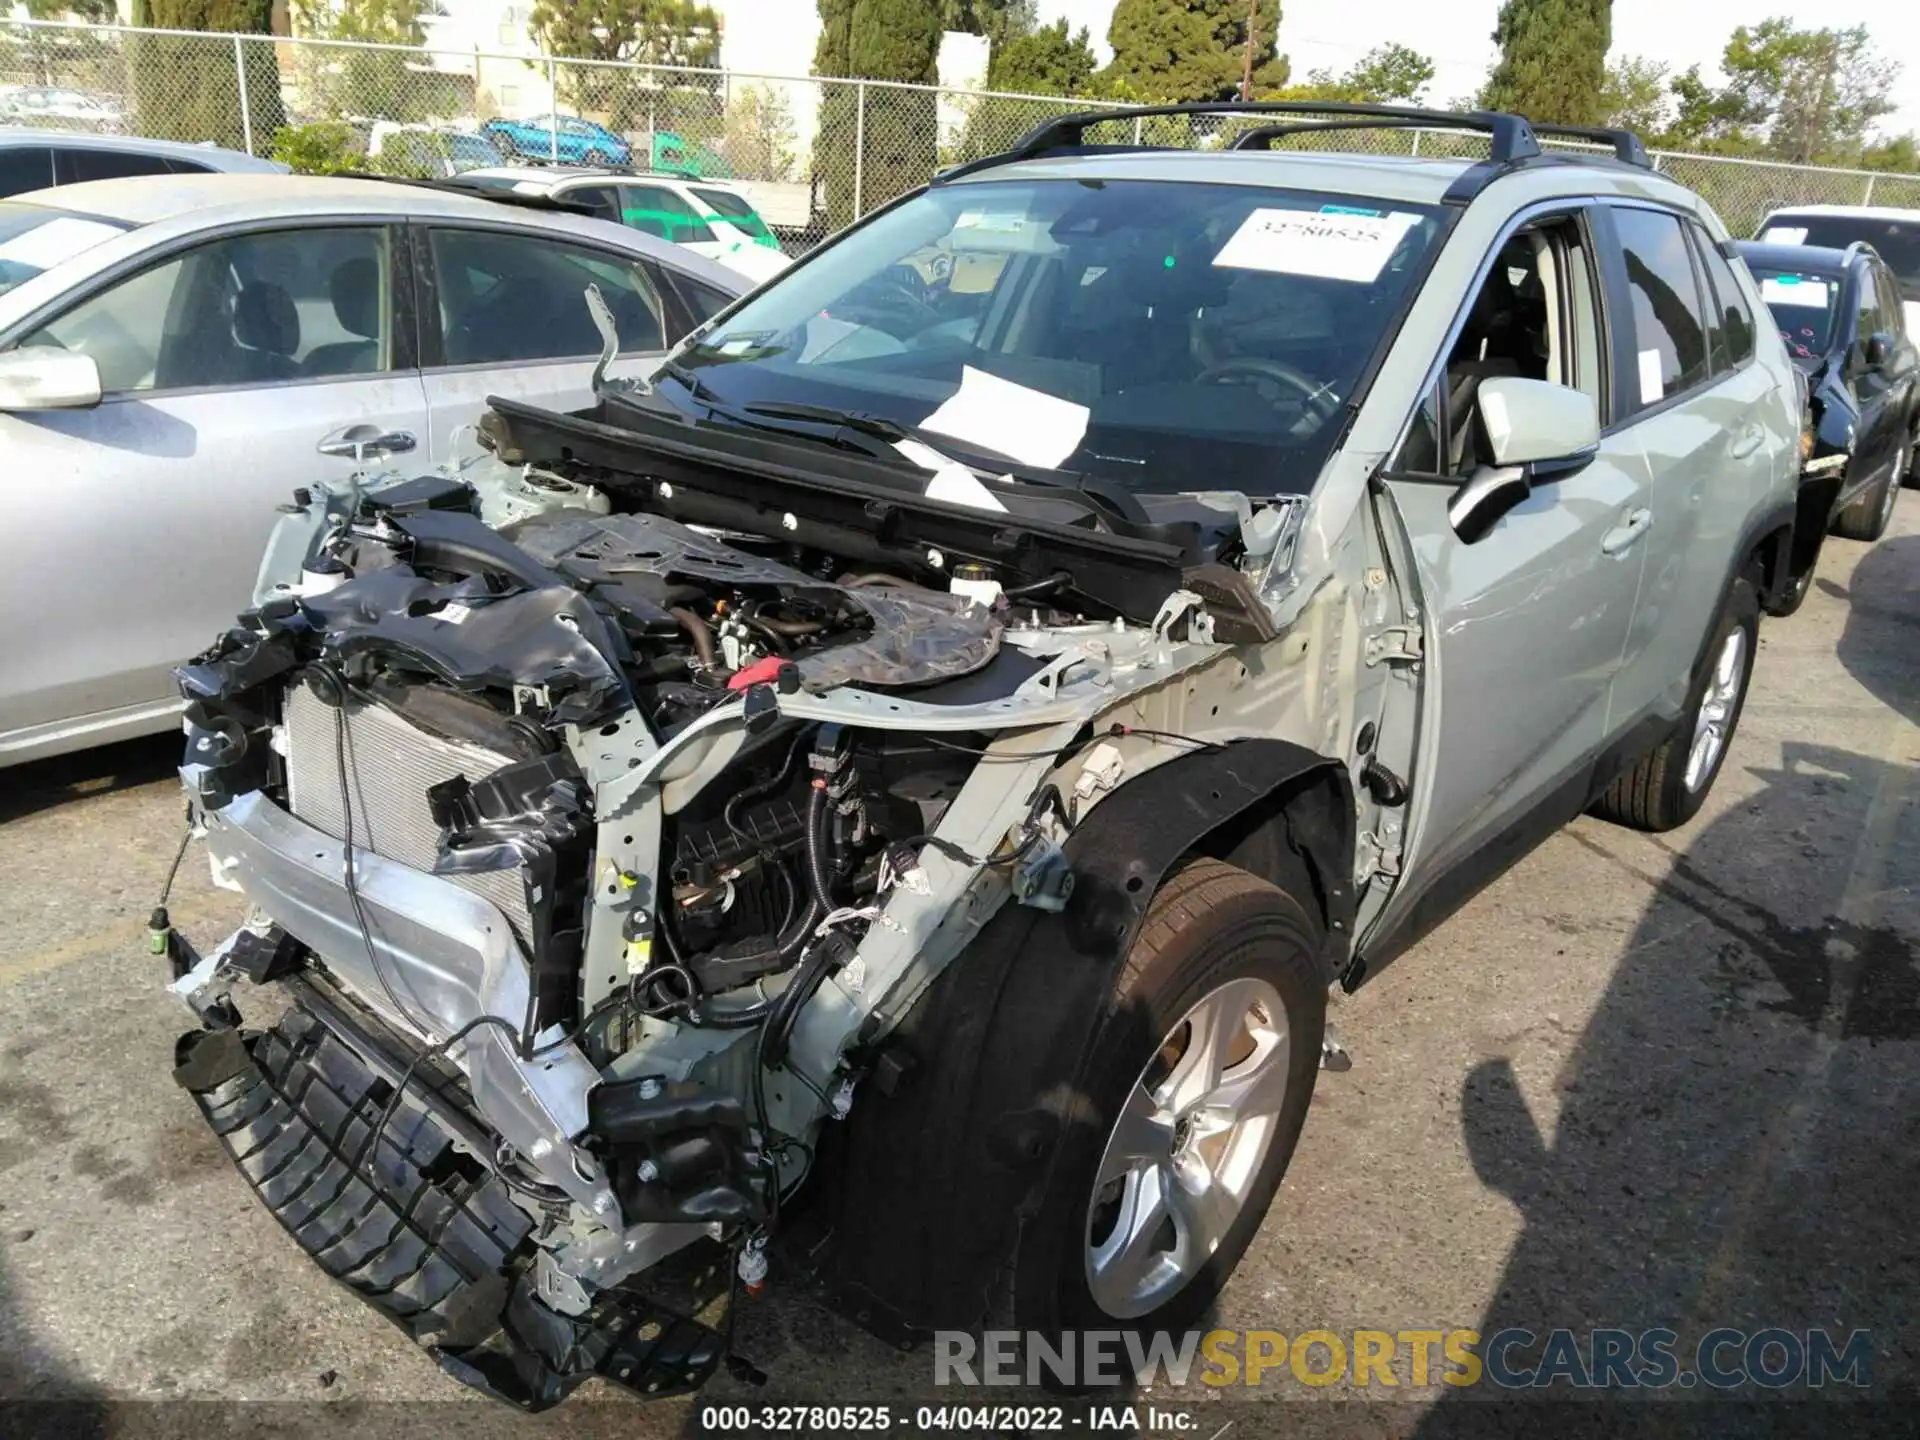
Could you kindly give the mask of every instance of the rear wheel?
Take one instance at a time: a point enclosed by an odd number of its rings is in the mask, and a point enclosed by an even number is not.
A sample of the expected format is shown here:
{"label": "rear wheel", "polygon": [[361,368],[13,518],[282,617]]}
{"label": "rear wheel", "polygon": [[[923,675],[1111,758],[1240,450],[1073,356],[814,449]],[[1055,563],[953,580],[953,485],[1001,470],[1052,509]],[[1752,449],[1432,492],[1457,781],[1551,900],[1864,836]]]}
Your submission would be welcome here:
{"label": "rear wheel", "polygon": [[1656,832],[1674,829],[1698,813],[1723,764],[1741,715],[1756,653],[1759,607],[1756,588],[1749,578],[1736,579],[1725,601],[1682,720],[1669,737],[1618,778],[1591,809],[1597,817],[1637,829]]}
{"label": "rear wheel", "polygon": [[1879,483],[1869,488],[1834,517],[1831,532],[1846,539],[1871,543],[1880,539],[1890,525],[1903,481],[1909,470],[1912,456],[1912,443],[1905,440],[1887,476]]}
{"label": "rear wheel", "polygon": [[1093,1121],[1070,1132],[1046,1180],[1034,1221],[1024,1228],[1012,1277],[1016,1327],[1051,1333],[1093,1327],[1181,1328],[1220,1291],[1258,1229],[1297,1143],[1317,1077],[1328,992],[1319,963],[1320,926],[1294,898],[1261,879],[1216,860],[1202,858],[1178,869],[1157,892],[1117,983],[1094,1045],[1092,1068],[1078,1088]]}

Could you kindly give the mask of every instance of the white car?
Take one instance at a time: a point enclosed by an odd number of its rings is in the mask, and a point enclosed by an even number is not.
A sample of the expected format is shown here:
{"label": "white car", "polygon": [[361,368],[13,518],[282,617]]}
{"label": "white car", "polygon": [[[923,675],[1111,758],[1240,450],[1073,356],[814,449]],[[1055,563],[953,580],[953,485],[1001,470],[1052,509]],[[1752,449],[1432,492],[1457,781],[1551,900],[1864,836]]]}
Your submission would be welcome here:
{"label": "white car", "polygon": [[546,168],[535,166],[504,166],[467,171],[459,177],[463,184],[549,198],[588,208],[601,217],[670,241],[736,271],[759,285],[791,264],[745,194],[724,182],[608,167]]}
{"label": "white car", "polygon": [[1908,330],[1920,335],[1920,210],[1826,205],[1796,205],[1777,208],[1762,223],[1756,237],[1763,243],[1812,246],[1843,250],[1855,242],[1868,242],[1897,278]]}
{"label": "white car", "polygon": [[86,183],[0,200],[0,452],[13,479],[0,549],[0,766],[166,728],[179,722],[171,668],[203,647],[250,597],[263,542],[294,486],[345,479],[394,455],[424,469],[475,450],[468,432],[495,394],[568,410],[592,403],[591,372],[602,344],[583,297],[596,284],[615,318],[630,374],[747,288],[739,275],[633,229],[428,184],[276,175],[181,175]]}

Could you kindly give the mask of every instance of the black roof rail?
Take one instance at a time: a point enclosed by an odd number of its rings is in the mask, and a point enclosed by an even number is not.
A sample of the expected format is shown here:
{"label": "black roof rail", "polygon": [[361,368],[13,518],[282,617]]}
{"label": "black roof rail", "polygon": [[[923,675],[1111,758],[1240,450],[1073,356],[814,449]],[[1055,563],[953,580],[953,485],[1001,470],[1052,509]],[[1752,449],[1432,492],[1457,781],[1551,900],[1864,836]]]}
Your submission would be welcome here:
{"label": "black roof rail", "polygon": [[406,186],[485,200],[498,204],[531,210],[572,214],[593,217],[596,213],[588,206],[543,194],[530,194],[461,181],[458,177],[422,178],[395,176],[363,171],[341,172],[342,178],[352,178]]}
{"label": "black roof rail", "polygon": [[[1458,112],[1385,104],[1309,101],[1212,101],[1157,105],[1133,106],[1066,114],[1042,123],[1015,142],[1007,151],[954,167],[934,177],[937,184],[990,167],[1039,156],[1051,151],[1083,149],[1086,129],[1100,124],[1173,116],[1334,115],[1346,122],[1339,128],[1404,128],[1421,125],[1442,128],[1476,130],[1490,135],[1491,159],[1497,166],[1522,162],[1541,153],[1530,123],[1521,116],[1495,111]],[[1125,145],[1097,147],[1106,150],[1143,148]]]}
{"label": "black roof rail", "polygon": [[1624,163],[1645,169],[1653,169],[1652,161],[1641,139],[1630,130],[1616,128],[1569,125],[1535,122],[1533,128],[1537,134],[1554,138],[1579,139],[1609,146],[1613,149],[1615,158]]}

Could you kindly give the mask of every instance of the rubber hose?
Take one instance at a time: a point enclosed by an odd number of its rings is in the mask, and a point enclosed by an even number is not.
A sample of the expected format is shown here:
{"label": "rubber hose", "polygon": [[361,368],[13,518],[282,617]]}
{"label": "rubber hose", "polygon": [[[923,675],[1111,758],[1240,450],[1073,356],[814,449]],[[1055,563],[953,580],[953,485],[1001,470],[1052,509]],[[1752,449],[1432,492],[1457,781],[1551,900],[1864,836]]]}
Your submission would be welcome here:
{"label": "rubber hose", "polygon": [[825,780],[816,779],[813,784],[806,836],[807,871],[814,903],[823,908],[823,913],[830,913],[832,908],[829,863],[827,852],[827,811],[828,798]]}
{"label": "rubber hose", "polygon": [[683,607],[673,607],[669,612],[685,631],[696,652],[702,666],[709,671],[719,669],[711,629],[704,620],[690,609]]}

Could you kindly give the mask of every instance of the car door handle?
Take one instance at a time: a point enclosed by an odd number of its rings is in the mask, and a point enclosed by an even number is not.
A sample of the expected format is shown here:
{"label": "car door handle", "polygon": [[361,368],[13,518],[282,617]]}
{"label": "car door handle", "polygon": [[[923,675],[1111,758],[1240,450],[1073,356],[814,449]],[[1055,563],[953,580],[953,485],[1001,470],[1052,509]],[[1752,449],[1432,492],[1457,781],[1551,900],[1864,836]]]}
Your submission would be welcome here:
{"label": "car door handle", "polygon": [[1732,458],[1745,459],[1755,453],[1763,444],[1765,437],[1764,431],[1758,426],[1747,429],[1731,446]]}
{"label": "car door handle", "polygon": [[404,430],[384,431],[373,425],[359,424],[335,432],[322,439],[317,446],[318,453],[326,456],[352,459],[357,463],[394,454],[409,452],[416,448],[417,440],[413,434]]}
{"label": "car door handle", "polygon": [[1622,525],[1608,532],[1602,541],[1601,550],[1605,555],[1616,556],[1628,551],[1650,528],[1653,522],[1653,515],[1650,509],[1639,509],[1629,513]]}

